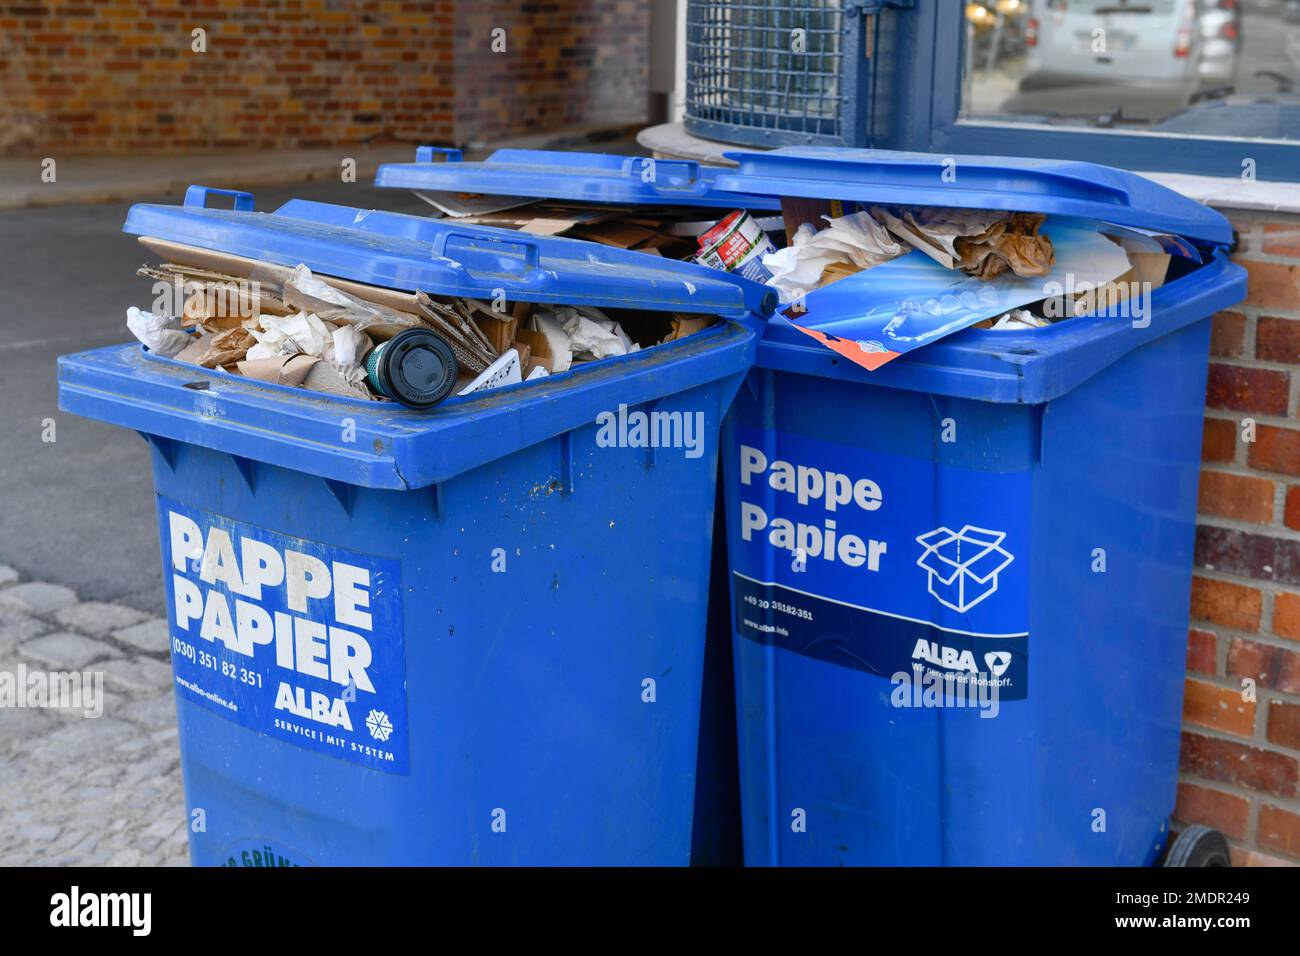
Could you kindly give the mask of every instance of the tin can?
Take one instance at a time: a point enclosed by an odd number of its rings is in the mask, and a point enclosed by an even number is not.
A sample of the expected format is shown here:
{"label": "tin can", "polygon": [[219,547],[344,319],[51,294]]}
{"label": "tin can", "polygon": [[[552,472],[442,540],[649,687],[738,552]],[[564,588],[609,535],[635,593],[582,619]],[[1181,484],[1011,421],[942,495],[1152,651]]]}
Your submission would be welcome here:
{"label": "tin can", "polygon": [[695,259],[697,263],[723,271],[734,272],[761,284],[771,278],[771,272],[762,264],[762,256],[776,251],[767,235],[747,212],[737,209],[699,237],[700,250]]}

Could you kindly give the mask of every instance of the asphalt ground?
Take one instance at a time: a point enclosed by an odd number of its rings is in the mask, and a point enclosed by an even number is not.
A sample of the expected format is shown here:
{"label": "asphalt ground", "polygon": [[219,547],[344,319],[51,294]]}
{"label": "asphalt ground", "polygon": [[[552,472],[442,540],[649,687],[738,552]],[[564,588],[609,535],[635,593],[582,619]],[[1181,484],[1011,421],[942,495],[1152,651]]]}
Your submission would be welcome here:
{"label": "asphalt ground", "polygon": [[[24,578],[60,583],[75,588],[83,600],[119,602],[153,613],[165,612],[148,446],[135,432],[61,413],[57,408],[56,357],[131,340],[124,321],[128,306],[148,307],[152,300],[151,280],[136,276],[137,267],[154,259],[121,229],[130,204],[116,203],[0,211],[0,450],[0,563],[14,566]],[[360,183],[314,183],[255,190],[258,210],[271,210],[292,197],[422,214],[430,208],[411,194]]]}

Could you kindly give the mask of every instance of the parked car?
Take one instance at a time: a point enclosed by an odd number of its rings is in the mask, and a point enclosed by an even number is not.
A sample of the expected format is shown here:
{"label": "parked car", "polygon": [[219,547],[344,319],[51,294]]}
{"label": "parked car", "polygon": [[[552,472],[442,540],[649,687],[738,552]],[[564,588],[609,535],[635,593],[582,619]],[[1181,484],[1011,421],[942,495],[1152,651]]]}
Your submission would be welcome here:
{"label": "parked car", "polygon": [[1074,85],[1129,84],[1165,88],[1190,100],[1198,86],[1202,36],[1198,21],[1202,5],[1196,0],[1034,0],[1033,14],[1025,30],[1028,47],[1026,76],[1021,84],[1021,90]]}
{"label": "parked car", "polygon": [[1238,64],[1238,55],[1241,48],[1241,5],[1239,0],[1208,0],[1207,9],[1200,14],[1201,54],[1198,70],[1201,89],[1235,86]]}

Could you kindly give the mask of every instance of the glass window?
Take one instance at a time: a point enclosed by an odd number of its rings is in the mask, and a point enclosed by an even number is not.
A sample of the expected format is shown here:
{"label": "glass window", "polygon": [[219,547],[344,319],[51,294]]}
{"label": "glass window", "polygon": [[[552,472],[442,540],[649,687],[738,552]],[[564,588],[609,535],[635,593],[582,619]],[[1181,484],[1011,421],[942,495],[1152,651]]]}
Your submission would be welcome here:
{"label": "glass window", "polygon": [[1178,134],[1201,137],[1300,141],[1300,0],[982,0],[965,4],[960,120]]}

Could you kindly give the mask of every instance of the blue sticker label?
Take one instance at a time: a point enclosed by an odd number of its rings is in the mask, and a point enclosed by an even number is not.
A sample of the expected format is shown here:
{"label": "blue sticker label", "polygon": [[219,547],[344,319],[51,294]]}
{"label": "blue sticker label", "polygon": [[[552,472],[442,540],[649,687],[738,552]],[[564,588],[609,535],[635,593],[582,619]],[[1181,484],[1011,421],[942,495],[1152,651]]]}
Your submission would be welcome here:
{"label": "blue sticker label", "polygon": [[178,694],[253,731],[369,767],[401,774],[408,773],[408,744],[400,569],[397,561],[300,539],[199,510],[159,496],[159,514],[176,686]]}
{"label": "blue sticker label", "polygon": [[931,461],[856,448],[783,432],[740,429],[729,503],[739,543],[732,556],[735,626],[742,637],[887,678],[956,681],[971,690],[996,687],[1000,700],[1026,699],[1028,692],[1028,617],[1030,478],[1028,471],[996,473],[937,465]]}

